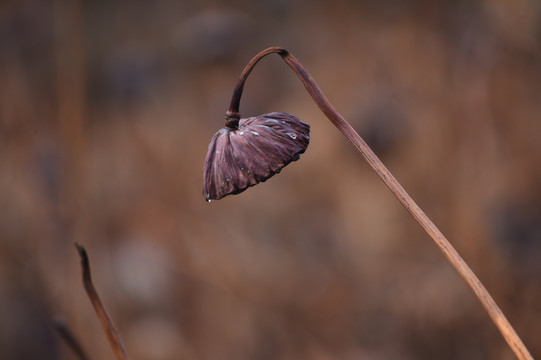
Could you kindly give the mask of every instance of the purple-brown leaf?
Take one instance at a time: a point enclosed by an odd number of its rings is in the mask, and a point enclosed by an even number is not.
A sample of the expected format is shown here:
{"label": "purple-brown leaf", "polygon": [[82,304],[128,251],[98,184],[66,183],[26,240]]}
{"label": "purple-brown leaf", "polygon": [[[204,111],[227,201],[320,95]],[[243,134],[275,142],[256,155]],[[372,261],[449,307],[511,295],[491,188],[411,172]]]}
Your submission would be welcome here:
{"label": "purple-brown leaf", "polygon": [[250,118],[240,119],[238,128],[236,129],[226,127],[218,131],[211,140],[204,166],[204,195],[207,201],[218,199],[230,194],[237,194],[258,183],[263,182],[277,173],[290,162],[298,159],[300,154],[304,153],[309,143],[310,126],[291,114],[275,112]]}

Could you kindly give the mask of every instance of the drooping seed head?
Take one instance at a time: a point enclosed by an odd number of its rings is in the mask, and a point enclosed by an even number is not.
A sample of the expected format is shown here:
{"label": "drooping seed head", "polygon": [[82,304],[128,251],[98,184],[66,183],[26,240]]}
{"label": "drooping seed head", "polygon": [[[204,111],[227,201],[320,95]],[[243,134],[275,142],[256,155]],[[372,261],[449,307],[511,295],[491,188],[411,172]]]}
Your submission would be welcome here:
{"label": "drooping seed head", "polygon": [[230,194],[237,194],[258,183],[263,182],[277,173],[290,162],[298,159],[300,154],[304,153],[309,143],[310,126],[292,115],[286,113],[275,112],[254,117],[240,119],[237,128],[226,127],[218,131],[211,140],[204,166],[204,186],[203,193],[207,201],[218,199]]}

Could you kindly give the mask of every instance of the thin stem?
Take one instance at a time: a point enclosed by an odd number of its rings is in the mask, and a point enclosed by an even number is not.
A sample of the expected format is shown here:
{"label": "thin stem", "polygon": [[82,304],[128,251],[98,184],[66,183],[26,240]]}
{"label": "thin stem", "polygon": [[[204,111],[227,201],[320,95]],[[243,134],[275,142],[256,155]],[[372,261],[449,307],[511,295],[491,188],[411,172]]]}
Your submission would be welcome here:
{"label": "thin stem", "polygon": [[288,54],[287,50],[279,47],[271,47],[262,51],[258,54],[250,61],[241,74],[237,83],[234,89],[232,98],[230,106],[225,116],[226,120],[226,125],[227,127],[236,129],[238,126],[238,122],[240,118],[239,107],[242,94],[244,88],[244,84],[248,76],[251,72],[257,63],[264,57],[269,54],[274,53],[279,53],[282,57]]}
{"label": "thin stem", "polygon": [[271,47],[261,52],[253,58],[243,72],[236,87],[228,114],[238,114],[238,108],[245,80],[257,62],[263,57],[271,53],[278,53],[298,76],[317,105],[327,117],[348,139],[360,153],[407,210],[433,240],[464,280],[474,292],[518,359],[522,360],[533,359],[528,350],[490,294],[470,268],[442,233],[415,202],[360,136],[352,127],[335,109],[322,92],[314,80],[297,59],[286,50],[279,47]]}
{"label": "thin stem", "polygon": [[89,360],[89,358],[83,349],[80,343],[74,335],[63,321],[58,319],[53,322],[54,328],[70,349],[74,352],[78,359],[83,360]]}
{"label": "thin stem", "polygon": [[118,360],[127,360],[128,356],[121,339],[114,326],[110,317],[104,307],[92,282],[88,256],[84,248],[76,243],[76,247],[79,253],[81,260],[83,283],[88,296],[89,297],[104,331],[115,354]]}

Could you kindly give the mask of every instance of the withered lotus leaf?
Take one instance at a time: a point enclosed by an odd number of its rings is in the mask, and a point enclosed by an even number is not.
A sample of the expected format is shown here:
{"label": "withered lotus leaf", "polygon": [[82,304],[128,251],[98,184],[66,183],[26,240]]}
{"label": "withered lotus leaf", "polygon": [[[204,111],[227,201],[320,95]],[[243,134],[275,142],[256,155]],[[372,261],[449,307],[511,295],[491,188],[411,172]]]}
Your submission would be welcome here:
{"label": "withered lotus leaf", "polygon": [[277,173],[290,162],[298,159],[300,154],[304,153],[309,143],[310,126],[292,115],[286,113],[275,112],[239,120],[238,129],[226,127],[218,131],[211,140],[204,166],[204,186],[203,193],[207,201],[218,199],[230,194],[237,194],[258,183],[263,182]]}

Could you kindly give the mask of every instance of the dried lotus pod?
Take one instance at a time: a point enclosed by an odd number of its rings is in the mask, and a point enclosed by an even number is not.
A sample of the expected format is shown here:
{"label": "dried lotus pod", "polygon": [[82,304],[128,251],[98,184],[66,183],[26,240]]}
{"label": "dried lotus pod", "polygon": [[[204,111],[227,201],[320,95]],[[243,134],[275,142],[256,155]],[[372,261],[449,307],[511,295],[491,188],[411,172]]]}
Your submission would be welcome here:
{"label": "dried lotus pod", "polygon": [[[488,291],[446,238],[409,195],[372,150],[353,128],[336,110],[321,91],[314,80],[296,58],[285,49],[280,47],[270,47],[257,54],[244,69],[234,89],[229,109],[226,113],[226,128],[215,135],[210,146],[205,165],[205,195],[207,200],[220,198],[232,193],[238,193],[253,185],[270,177],[291,161],[296,159],[307,148],[309,127],[291,115],[280,113],[273,113],[254,118],[240,120],[239,107],[245,81],[255,66],[263,57],[274,53],[278,54],[297,75],[319,108],[327,117],[349,140],[412,216],[420,224],[475,293],[509,345],[519,360],[534,360],[531,355]],[[258,128],[257,124],[264,125]]]}
{"label": "dried lotus pod", "polygon": [[207,201],[218,199],[230,194],[237,194],[258,183],[263,182],[277,173],[290,162],[298,159],[300,154],[304,153],[309,143],[309,125],[292,115],[279,112],[274,112],[254,117],[240,119],[237,127],[225,127],[218,131],[211,140],[204,166],[204,195]]}

